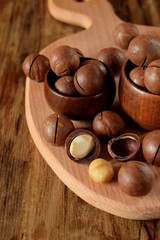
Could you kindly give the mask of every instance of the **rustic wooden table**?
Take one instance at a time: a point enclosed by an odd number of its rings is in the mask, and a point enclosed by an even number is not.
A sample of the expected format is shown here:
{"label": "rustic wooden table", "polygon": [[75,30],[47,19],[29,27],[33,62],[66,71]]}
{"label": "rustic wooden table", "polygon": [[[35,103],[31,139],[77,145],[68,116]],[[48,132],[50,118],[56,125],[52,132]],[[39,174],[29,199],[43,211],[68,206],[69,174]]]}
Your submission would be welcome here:
{"label": "rustic wooden table", "polygon": [[[93,240],[152,240],[156,240],[160,239],[160,220],[144,221],[139,221],[129,220],[117,217],[97,209],[91,206],[82,200],[67,188],[57,177],[44,160],[38,151],[31,137],[26,123],[24,106],[25,78],[21,68],[25,56],[34,52],[38,52],[50,43],[65,36],[70,35],[81,30],[81,28],[65,24],[55,20],[50,15],[47,6],[47,1],[43,0],[28,1],[0,0],[0,90],[0,240],[78,240],[82,239]],[[117,14],[124,20],[142,24],[146,24],[160,27],[160,2],[157,0],[110,0]]]}

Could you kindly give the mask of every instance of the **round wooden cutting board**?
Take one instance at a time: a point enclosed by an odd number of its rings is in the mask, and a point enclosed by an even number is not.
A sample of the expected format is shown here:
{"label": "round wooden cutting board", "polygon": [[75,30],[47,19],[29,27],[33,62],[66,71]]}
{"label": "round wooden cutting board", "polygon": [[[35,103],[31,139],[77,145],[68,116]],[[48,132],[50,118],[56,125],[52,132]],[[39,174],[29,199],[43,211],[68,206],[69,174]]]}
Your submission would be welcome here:
{"label": "round wooden cutting board", "polygon": [[[128,196],[121,191],[117,182],[117,173],[120,163],[112,160],[107,151],[107,142],[102,144],[102,148],[100,156],[107,160],[112,161],[115,168],[115,176],[112,182],[104,184],[95,183],[89,178],[88,171],[88,163],[79,164],[72,161],[68,158],[63,147],[54,147],[48,144],[44,139],[41,132],[41,127],[44,120],[47,116],[53,113],[47,104],[44,94],[44,82],[38,83],[27,78],[26,81],[26,86],[25,105],[27,122],[32,137],[37,147],[44,158],[51,168],[64,183],[67,186],[80,197],[90,204],[100,209],[115,215],[131,219],[152,219],[160,217],[160,168],[153,167],[155,174],[155,183],[153,188],[150,193],[143,197],[132,197]],[[116,26],[122,21],[115,15],[112,6],[105,0],[93,0],[82,2],[78,2],[71,0],[49,0],[48,4],[50,12],[57,19],[65,22],[82,26],[86,29],[74,35],[55,41],[40,52],[48,57],[49,57],[53,49],[61,45],[67,45],[78,48],[83,52],[85,57],[95,57],[99,50],[106,47],[116,47],[113,42],[112,33]],[[115,100],[112,109],[121,114],[125,121],[126,125],[126,132],[133,132],[138,134],[142,139],[146,132],[133,124],[133,122],[126,117],[121,109],[118,99],[118,93]],[[140,34],[149,34],[155,37],[160,37],[160,29],[155,27],[143,26],[137,25]],[[79,121],[74,121],[75,128],[82,127],[86,128],[91,126],[91,122]],[[118,86],[118,78],[115,79]],[[139,160],[142,157],[140,153]]]}

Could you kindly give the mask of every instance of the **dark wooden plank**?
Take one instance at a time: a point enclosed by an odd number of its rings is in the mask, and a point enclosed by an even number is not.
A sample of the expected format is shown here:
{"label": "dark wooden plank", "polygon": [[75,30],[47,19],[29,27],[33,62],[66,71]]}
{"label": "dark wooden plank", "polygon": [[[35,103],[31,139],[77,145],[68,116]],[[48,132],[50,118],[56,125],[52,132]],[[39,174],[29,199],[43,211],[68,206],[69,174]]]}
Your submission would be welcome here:
{"label": "dark wooden plank", "polygon": [[[24,104],[25,78],[21,69],[21,65],[25,56],[34,52],[38,52],[47,45],[55,40],[74,33],[80,31],[81,28],[65,24],[55,20],[49,14],[46,1],[10,0],[0,0],[0,7],[0,92],[0,198],[0,240],[38,239],[59,240],[63,239],[70,240],[90,239],[95,240],[119,240],[123,239],[128,240],[145,240],[160,239],[160,220],[144,221],[137,221],[129,220],[117,217],[94,208],[82,200],[69,190],[57,177],[51,170],[41,156],[35,146],[31,138],[26,124]],[[156,26],[160,26],[160,4],[158,0],[142,0],[138,1],[116,0],[110,0],[115,9],[116,13],[124,20],[142,24],[147,24]]]}

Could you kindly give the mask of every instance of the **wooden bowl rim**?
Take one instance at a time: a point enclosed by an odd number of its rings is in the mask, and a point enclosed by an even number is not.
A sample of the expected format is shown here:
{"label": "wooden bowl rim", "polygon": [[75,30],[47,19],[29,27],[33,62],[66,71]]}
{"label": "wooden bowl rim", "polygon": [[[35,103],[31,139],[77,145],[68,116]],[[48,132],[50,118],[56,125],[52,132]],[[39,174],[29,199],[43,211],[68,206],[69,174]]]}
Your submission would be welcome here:
{"label": "wooden bowl rim", "polygon": [[[147,97],[158,98],[160,99],[160,95],[154,94],[150,92],[145,90],[146,89],[143,89],[134,83],[130,78],[127,73],[127,68],[130,63],[134,65],[130,60],[128,59],[125,64],[124,67],[123,71],[122,69],[122,73],[121,78],[124,72],[124,74],[125,78],[128,82],[134,89],[140,93],[142,93],[142,94],[147,96],[145,97],[149,96]],[[137,68],[138,66],[135,65]]]}
{"label": "wooden bowl rim", "polygon": [[[47,72],[45,76],[44,86],[49,90],[47,91],[49,91],[55,95],[60,98],[71,100],[73,99],[74,101],[76,98],[77,102],[79,100],[85,99],[87,100],[91,100],[91,99],[100,97],[104,93],[108,90],[110,85],[111,85],[113,81],[115,81],[113,74],[109,68],[102,62],[96,59],[92,58],[85,58],[85,57],[80,61],[84,62],[82,61],[91,60],[96,60],[100,62],[105,66],[107,70],[107,74],[105,78],[106,78],[109,73],[110,78],[109,76],[109,82],[108,82],[103,90],[97,94],[89,96],[68,96],[60,93],[53,88],[52,88],[48,82],[48,75],[51,70],[54,73],[52,69],[50,68]],[[57,78],[59,78],[58,75]]]}

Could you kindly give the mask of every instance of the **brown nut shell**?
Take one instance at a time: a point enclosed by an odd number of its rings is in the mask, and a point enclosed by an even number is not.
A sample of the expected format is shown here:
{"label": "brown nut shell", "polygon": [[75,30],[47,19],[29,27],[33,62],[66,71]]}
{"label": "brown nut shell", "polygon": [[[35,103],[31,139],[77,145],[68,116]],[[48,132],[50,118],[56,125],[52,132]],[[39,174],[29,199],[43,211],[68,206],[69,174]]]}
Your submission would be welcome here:
{"label": "brown nut shell", "polygon": [[135,65],[140,66],[146,66],[152,61],[160,58],[160,41],[155,38],[154,38],[149,35],[140,35],[136,37],[130,42],[128,49],[128,56],[129,58]]}
{"label": "brown nut shell", "polygon": [[128,162],[123,164],[119,170],[118,175],[118,182],[122,191],[126,193],[127,195],[136,197],[143,196],[149,193],[153,186],[154,180],[155,179],[154,174],[151,168],[146,164],[142,162],[136,161],[130,161]]}
{"label": "brown nut shell", "polygon": [[145,71],[144,76],[144,83],[149,92],[153,93],[154,94],[160,95],[160,59],[157,60],[153,61],[148,65],[148,66]]}
{"label": "brown nut shell", "polygon": [[105,76],[96,64],[86,64],[78,69],[75,74],[73,82],[76,89],[79,93],[85,96],[90,96],[95,95],[99,93],[103,90],[105,83]]}
{"label": "brown nut shell", "polygon": [[84,56],[81,50],[77,48],[73,48],[79,56],[81,58],[85,57]]}
{"label": "brown nut shell", "polygon": [[134,159],[137,154],[139,150],[141,145],[139,136],[133,133],[126,133],[121,135],[116,138],[111,139],[108,143],[108,146],[107,146],[109,154],[113,157],[112,158],[122,161],[126,161],[132,159]]}
{"label": "brown nut shell", "polygon": [[[75,130],[69,134],[67,138],[66,137],[65,145],[65,149],[67,154],[70,159],[74,161],[79,163],[85,161],[90,161],[95,159],[99,156],[101,148],[100,143],[97,137],[90,131],[86,129],[77,129]],[[71,155],[70,150],[70,145],[74,138],[75,138],[80,135],[84,135],[82,134],[88,134],[92,136],[94,141],[94,147],[93,149],[85,158],[81,159],[76,159]]]}
{"label": "brown nut shell", "polygon": [[55,82],[55,86],[54,84],[56,90],[61,93],[67,96],[74,96],[78,95],[78,93],[75,88],[73,82],[73,76],[64,76],[60,78]]}
{"label": "brown nut shell", "polygon": [[25,74],[27,76],[33,80],[38,81],[36,82],[44,81],[46,73],[47,73],[50,67],[50,66],[48,58],[43,55],[39,54],[32,54],[28,56],[27,56],[24,61],[22,67]]}
{"label": "brown nut shell", "polygon": [[28,55],[24,60],[22,66],[23,71],[26,76],[31,78],[30,75],[31,65],[32,67],[33,62],[38,56],[38,54],[30,54],[32,55]]}
{"label": "brown nut shell", "polygon": [[56,75],[61,77],[64,76],[71,75],[76,71],[79,66],[80,62],[80,58],[79,54],[77,54],[76,50],[70,47],[70,46],[63,45],[54,49],[52,53],[51,52],[50,60],[50,64],[52,69],[55,73]]}
{"label": "brown nut shell", "polygon": [[96,59],[88,59],[90,60],[83,61],[81,64],[81,66],[83,66],[87,64],[95,64],[97,67],[98,65],[98,67],[104,75],[105,77],[107,73],[107,69],[103,63]]}
{"label": "brown nut shell", "polygon": [[144,89],[146,89],[146,87],[144,83],[144,78],[145,68],[143,67],[137,67],[133,69],[129,74],[129,76],[132,81],[133,82],[140,87]]}
{"label": "brown nut shell", "polygon": [[115,43],[120,47],[124,49],[127,49],[129,44],[133,38],[135,38],[138,34],[139,36],[139,32],[137,28],[134,24],[125,22],[124,22],[120,24],[115,28],[115,29],[113,33],[113,38]]}
{"label": "brown nut shell", "polygon": [[74,126],[72,122],[68,117],[61,115],[56,114],[52,114],[45,119],[42,126],[42,132],[45,139],[45,140],[51,144],[56,146],[60,146],[64,145],[66,139],[69,133],[74,130]]}
{"label": "brown nut shell", "polygon": [[155,165],[160,167],[160,130],[155,130],[148,133],[147,133],[142,142],[142,148],[143,154],[145,158],[150,164]]}
{"label": "brown nut shell", "polygon": [[124,63],[125,61],[125,57],[121,50],[120,50],[116,48],[111,47],[109,48],[105,48],[100,51],[97,55],[97,59],[102,62],[108,67],[112,70],[113,74],[116,75],[120,74],[121,71]]}
{"label": "brown nut shell", "polygon": [[111,111],[103,111],[99,113],[98,113],[93,120],[93,130],[96,135],[102,138],[111,138],[116,136],[120,134],[124,130],[125,124],[121,116],[115,112]]}

